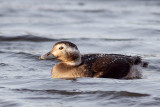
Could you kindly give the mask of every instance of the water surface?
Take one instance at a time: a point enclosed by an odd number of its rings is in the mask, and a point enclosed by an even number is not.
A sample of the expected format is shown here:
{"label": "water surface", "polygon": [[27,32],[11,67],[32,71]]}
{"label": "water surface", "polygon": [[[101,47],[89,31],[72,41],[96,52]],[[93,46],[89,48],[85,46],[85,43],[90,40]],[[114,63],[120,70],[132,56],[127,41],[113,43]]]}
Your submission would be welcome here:
{"label": "water surface", "polygon": [[[160,26],[160,0],[80,0],[13,0],[15,1],[7,0],[1,0],[0,3],[0,106],[3,107],[82,107],[82,106],[86,107],[90,106],[97,107],[118,107],[122,106],[127,107],[127,106],[146,107],[159,107],[160,103],[160,65],[159,67],[160,59]],[[39,56],[47,52],[52,48],[53,44],[61,40],[67,40],[75,43],[78,47],[81,53],[112,53],[130,55],[140,55],[144,60],[150,63],[148,68],[144,70],[142,79],[126,80],[95,78],[81,78],[73,80],[55,79],[51,79],[50,74],[53,65],[59,61],[53,60],[38,60]]]}

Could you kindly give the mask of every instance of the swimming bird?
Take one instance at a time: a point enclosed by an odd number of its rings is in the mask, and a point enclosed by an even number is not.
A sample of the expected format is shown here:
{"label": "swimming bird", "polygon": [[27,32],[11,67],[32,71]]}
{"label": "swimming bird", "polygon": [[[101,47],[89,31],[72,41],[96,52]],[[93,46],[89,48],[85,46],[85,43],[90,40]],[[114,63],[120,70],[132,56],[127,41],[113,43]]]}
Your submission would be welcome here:
{"label": "swimming bird", "polygon": [[106,78],[125,79],[140,78],[142,77],[141,68],[146,67],[147,67],[148,63],[146,62],[142,62],[142,61],[141,57],[137,56],[129,56],[118,54],[80,54],[80,52],[75,44],[68,41],[59,41],[61,42],[57,42],[53,47],[50,52],[41,56],[40,59],[53,59],[55,58],[59,60],[61,62],[56,64],[55,64],[53,68],[52,67],[51,76],[53,78],[74,78],[87,77],[102,78]]}

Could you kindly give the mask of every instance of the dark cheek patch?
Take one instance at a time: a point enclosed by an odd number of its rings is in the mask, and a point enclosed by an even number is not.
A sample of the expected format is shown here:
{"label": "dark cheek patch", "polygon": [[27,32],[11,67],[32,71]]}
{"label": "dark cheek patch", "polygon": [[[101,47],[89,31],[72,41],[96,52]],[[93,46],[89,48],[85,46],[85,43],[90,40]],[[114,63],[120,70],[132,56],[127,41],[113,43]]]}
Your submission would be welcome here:
{"label": "dark cheek patch", "polygon": [[68,55],[67,60],[72,61],[78,59],[78,57],[79,57],[77,53],[67,53],[67,57]]}
{"label": "dark cheek patch", "polygon": [[77,54],[72,54],[71,58],[73,59],[71,60],[75,60],[79,57],[78,56]]}

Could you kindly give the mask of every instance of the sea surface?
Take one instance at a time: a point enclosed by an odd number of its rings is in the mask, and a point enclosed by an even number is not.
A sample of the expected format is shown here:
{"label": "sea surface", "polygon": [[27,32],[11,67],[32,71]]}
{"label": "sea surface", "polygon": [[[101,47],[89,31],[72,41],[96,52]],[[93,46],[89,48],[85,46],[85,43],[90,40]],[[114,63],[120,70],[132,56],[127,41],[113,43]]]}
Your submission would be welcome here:
{"label": "sea surface", "polygon": [[[160,0],[0,0],[0,107],[160,107]],[[93,78],[79,78],[74,80],[56,79],[51,79],[51,68],[59,61],[53,60],[39,60],[39,56],[49,51],[56,42],[62,40],[71,41],[77,45],[82,54],[89,53],[111,53],[129,55],[138,55],[142,57],[144,61],[149,61],[149,67],[143,70],[143,79],[138,79],[127,80],[119,79]]]}

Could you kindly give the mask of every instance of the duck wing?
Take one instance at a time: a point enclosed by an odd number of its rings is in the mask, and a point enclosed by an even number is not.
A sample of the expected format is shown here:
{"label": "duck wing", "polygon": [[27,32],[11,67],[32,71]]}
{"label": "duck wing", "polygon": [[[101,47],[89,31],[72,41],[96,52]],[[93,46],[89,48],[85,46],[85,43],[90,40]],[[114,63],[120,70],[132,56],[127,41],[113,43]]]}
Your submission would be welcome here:
{"label": "duck wing", "polygon": [[90,67],[93,72],[93,77],[98,78],[98,77],[107,78],[115,78],[117,79],[125,77],[130,71],[131,67],[134,65],[140,64],[141,62],[141,58],[137,56],[128,56],[117,54],[88,54],[83,56],[83,60],[85,57],[85,63],[89,64]]}

